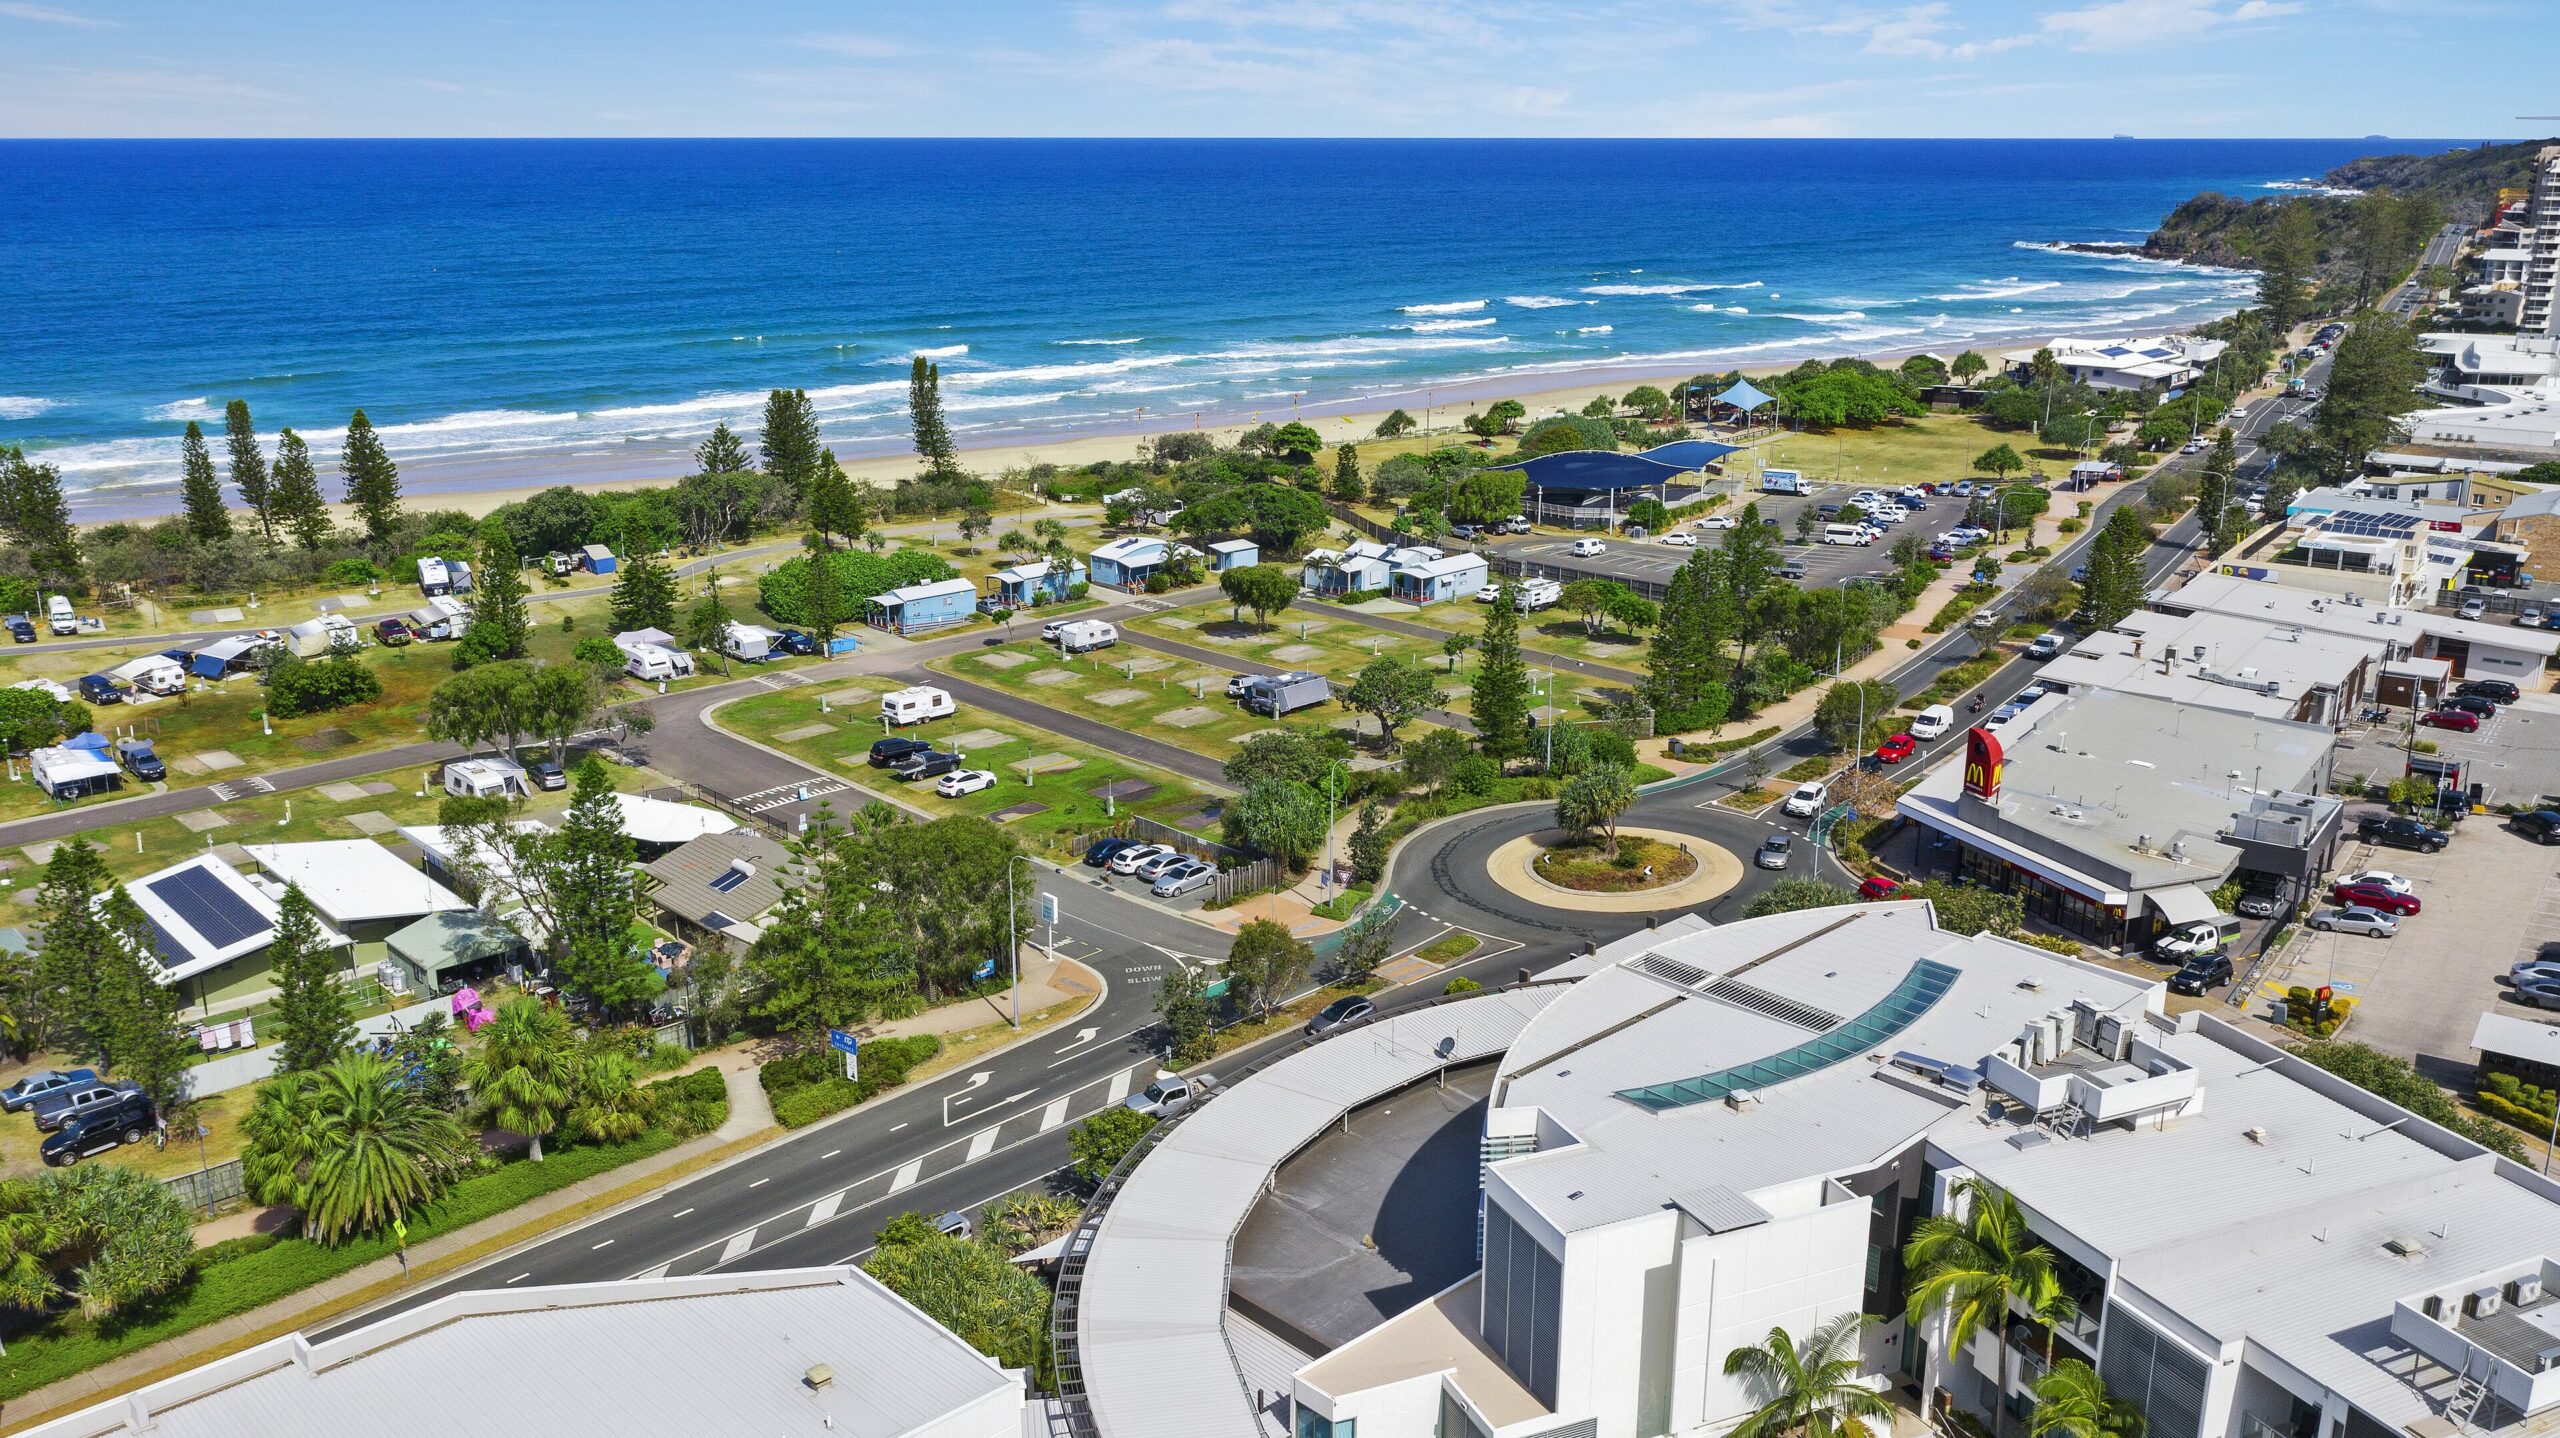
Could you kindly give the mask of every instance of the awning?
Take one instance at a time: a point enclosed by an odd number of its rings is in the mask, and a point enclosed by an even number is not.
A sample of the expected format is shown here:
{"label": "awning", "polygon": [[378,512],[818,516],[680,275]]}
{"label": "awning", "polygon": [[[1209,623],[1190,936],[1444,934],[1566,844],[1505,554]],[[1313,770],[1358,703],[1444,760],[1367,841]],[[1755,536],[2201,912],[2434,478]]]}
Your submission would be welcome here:
{"label": "awning", "polygon": [[2145,896],[2171,925],[2211,920],[2221,913],[2209,894],[2194,883],[2148,892]]}

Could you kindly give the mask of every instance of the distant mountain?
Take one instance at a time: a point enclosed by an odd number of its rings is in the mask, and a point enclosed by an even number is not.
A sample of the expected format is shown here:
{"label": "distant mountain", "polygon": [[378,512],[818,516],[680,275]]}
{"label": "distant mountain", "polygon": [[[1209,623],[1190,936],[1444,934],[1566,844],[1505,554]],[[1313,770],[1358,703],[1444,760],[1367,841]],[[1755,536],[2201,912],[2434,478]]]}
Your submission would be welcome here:
{"label": "distant mountain", "polygon": [[[2352,226],[2353,199],[2319,194],[2290,194],[2248,199],[2208,191],[2185,202],[2165,218],[2140,249],[2151,257],[2243,269],[2257,268],[2257,246],[2277,215],[2287,206],[2307,206],[2319,241],[2324,274],[2342,266]],[[2532,157],[2545,141],[2483,146],[2429,155],[2383,155],[2356,159],[2327,171],[2320,183],[2334,189],[2385,192],[2422,203],[2442,217],[2477,223],[2486,219],[2498,188],[2529,185]]]}

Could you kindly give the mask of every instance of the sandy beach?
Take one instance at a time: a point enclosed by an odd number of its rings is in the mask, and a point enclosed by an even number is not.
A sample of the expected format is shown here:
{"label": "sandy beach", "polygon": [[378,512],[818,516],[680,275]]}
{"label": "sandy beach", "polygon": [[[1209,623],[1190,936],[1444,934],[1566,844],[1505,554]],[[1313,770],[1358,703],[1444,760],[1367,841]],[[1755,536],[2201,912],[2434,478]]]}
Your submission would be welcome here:
{"label": "sandy beach", "polygon": [[[1581,369],[1532,379],[1520,376],[1480,378],[1362,398],[1260,409],[1205,422],[1187,414],[1170,423],[1148,421],[1138,412],[1079,428],[971,445],[962,437],[961,454],[972,471],[991,476],[1012,468],[1047,463],[1069,468],[1134,458],[1141,440],[1175,430],[1200,430],[1228,444],[1259,423],[1302,420],[1316,429],[1328,445],[1369,438],[1385,415],[1403,407],[1430,432],[1462,437],[1462,417],[1499,399],[1517,399],[1532,419],[1577,412],[1596,396],[1618,396],[1645,383],[1669,389],[1701,372],[1643,367]],[[456,510],[479,516],[559,484],[594,490],[668,485],[693,471],[690,448],[635,444],[614,449],[405,461],[401,467],[403,495],[408,507]],[[179,496],[173,484],[165,490],[134,487],[71,494],[74,518],[83,524],[151,520],[179,512]],[[838,459],[850,478],[886,486],[916,473],[917,460],[903,445],[890,450],[868,453],[837,445]],[[1929,348],[1913,347],[1869,353],[1863,358],[1888,365]],[[1751,377],[1783,374],[1802,359],[1741,367]],[[338,488],[337,475],[323,474],[324,488]],[[2026,348],[2041,341],[2024,339],[2008,348]]]}

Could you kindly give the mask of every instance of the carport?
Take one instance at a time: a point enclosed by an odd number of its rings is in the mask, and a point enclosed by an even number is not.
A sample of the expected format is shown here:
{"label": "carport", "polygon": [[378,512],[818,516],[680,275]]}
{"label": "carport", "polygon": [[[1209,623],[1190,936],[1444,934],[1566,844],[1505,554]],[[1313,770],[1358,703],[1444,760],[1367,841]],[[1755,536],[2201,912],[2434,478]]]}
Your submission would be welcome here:
{"label": "carport", "polygon": [[1635,455],[1595,450],[1563,451],[1496,468],[1521,473],[1528,487],[1528,515],[1535,521],[1574,527],[1617,527],[1627,507],[1645,498],[1674,504],[1693,490],[1687,479],[1738,448],[1709,441],[1676,441]]}
{"label": "carport", "polygon": [[437,993],[484,980],[510,967],[526,964],[530,950],[526,939],[507,923],[476,908],[433,912],[392,933],[385,942],[388,958],[414,992]]}

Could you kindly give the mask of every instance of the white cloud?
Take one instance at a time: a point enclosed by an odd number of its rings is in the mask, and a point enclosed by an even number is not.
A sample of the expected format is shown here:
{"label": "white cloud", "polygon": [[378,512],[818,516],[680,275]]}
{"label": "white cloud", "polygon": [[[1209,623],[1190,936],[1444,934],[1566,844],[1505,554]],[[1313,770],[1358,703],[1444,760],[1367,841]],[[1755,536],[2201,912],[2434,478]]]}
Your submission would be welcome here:
{"label": "white cloud", "polygon": [[2228,26],[2254,24],[2297,13],[2305,7],[2293,0],[2248,0],[2228,10],[2211,0],[2113,0],[2083,9],[2048,13],[2040,18],[2043,33],[2079,50],[2122,50],[2154,45],[2190,43],[2206,32]]}
{"label": "white cloud", "polygon": [[79,28],[100,28],[119,27],[117,22],[99,19],[49,6],[8,0],[0,5],[0,17],[36,23]]}
{"label": "white cloud", "polygon": [[1913,5],[1889,16],[1867,21],[1863,54],[1958,61],[1966,61],[2001,52],[2034,42],[2034,35],[2016,34],[1979,41],[1951,41],[1941,38],[1954,28],[1947,3]]}

